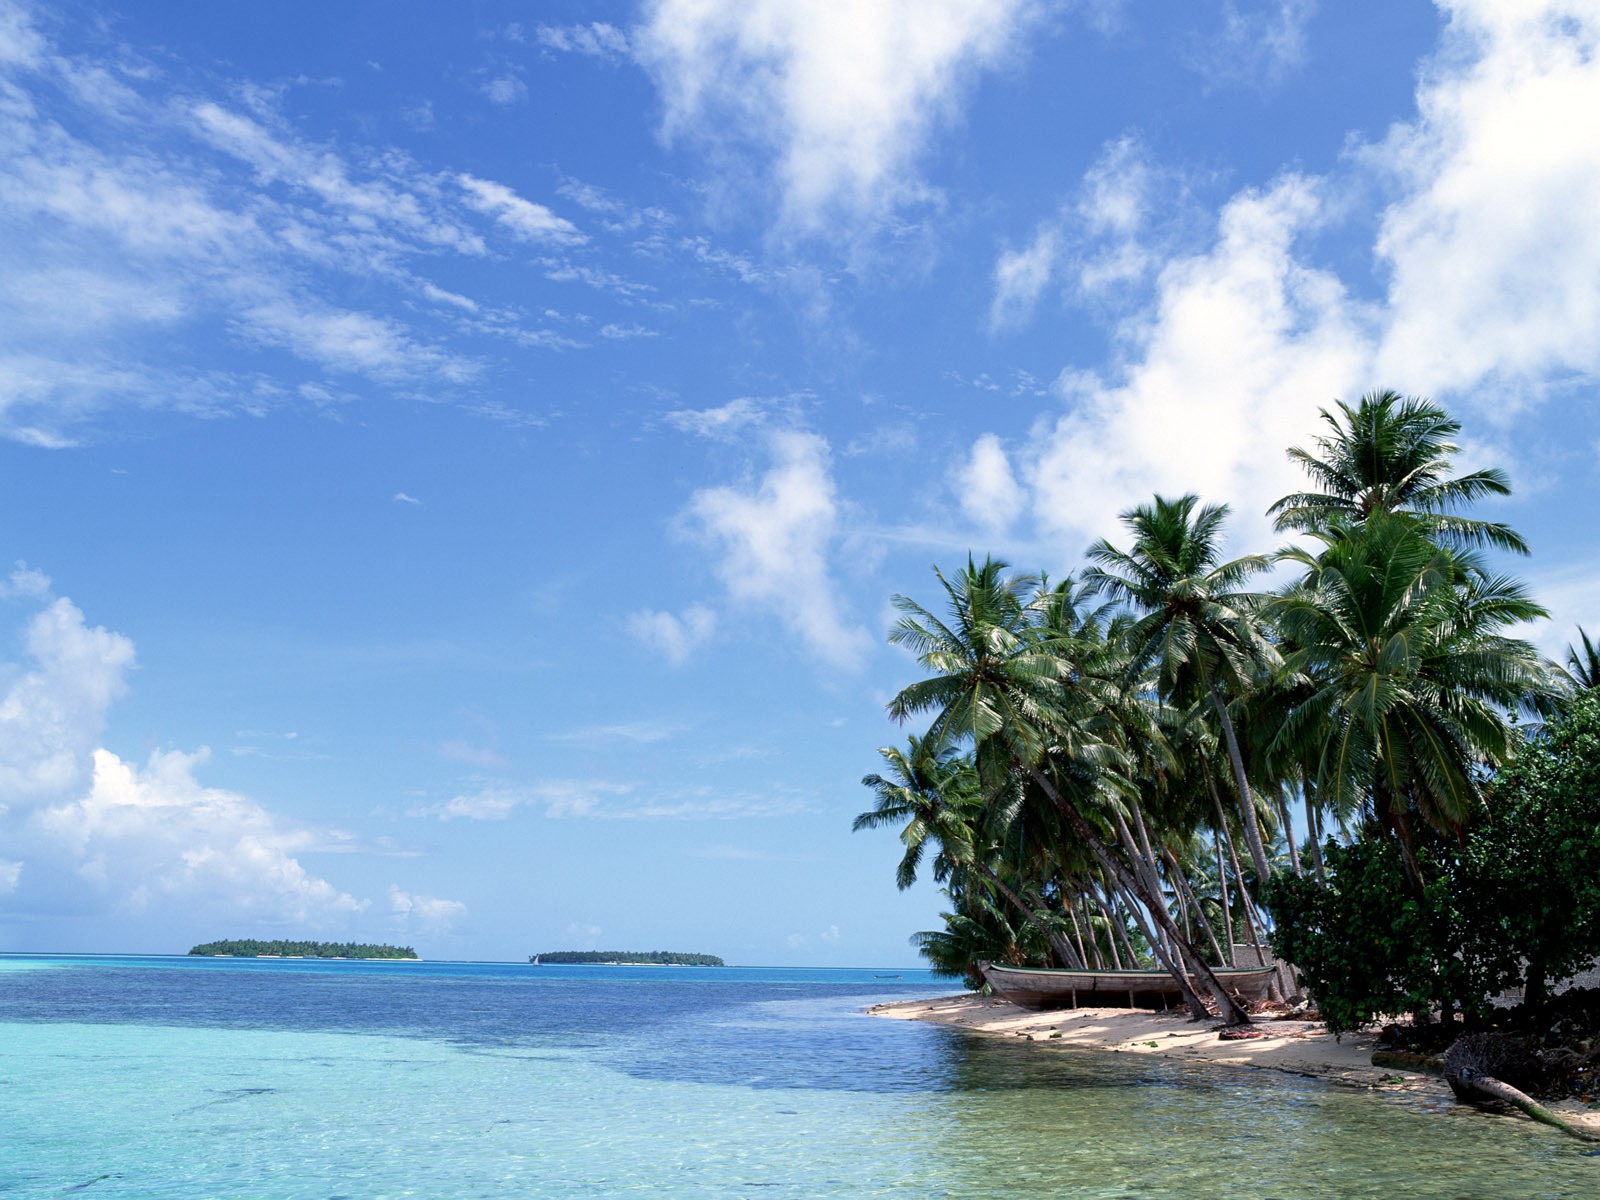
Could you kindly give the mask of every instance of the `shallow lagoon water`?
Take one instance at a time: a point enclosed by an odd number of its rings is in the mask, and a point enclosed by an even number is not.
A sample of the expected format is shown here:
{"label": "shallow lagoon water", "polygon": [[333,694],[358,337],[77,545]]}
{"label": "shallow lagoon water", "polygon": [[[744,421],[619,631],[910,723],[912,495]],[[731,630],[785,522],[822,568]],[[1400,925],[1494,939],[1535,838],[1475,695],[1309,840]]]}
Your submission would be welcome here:
{"label": "shallow lagoon water", "polygon": [[618,1197],[1051,1197],[1584,1197],[1600,1196],[1600,1161],[1561,1136],[1528,1123],[1261,1072],[1230,1071],[1058,1048],[861,1015],[868,1003],[950,991],[917,971],[884,981],[873,972],[593,968],[247,960],[39,958],[0,957],[0,1196],[323,1198]]}

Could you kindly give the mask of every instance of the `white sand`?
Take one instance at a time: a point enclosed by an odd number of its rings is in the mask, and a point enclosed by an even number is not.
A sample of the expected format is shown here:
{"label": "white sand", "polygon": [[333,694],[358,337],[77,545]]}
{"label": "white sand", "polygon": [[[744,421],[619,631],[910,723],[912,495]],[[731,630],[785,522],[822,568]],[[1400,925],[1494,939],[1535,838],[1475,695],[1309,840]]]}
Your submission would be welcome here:
{"label": "white sand", "polygon": [[[874,1015],[894,1019],[920,1020],[960,1027],[991,1036],[1010,1036],[1081,1048],[1294,1073],[1359,1087],[1408,1092],[1449,1100],[1450,1089],[1442,1078],[1372,1066],[1375,1034],[1365,1031],[1336,1038],[1319,1022],[1258,1017],[1250,1030],[1267,1036],[1246,1040],[1221,1040],[1217,1021],[1191,1022],[1184,1012],[1160,1013],[1129,1009],[1087,1008],[1034,1012],[1000,1000],[970,994],[880,1005],[868,1010]],[[1575,1123],[1600,1131],[1600,1106],[1568,1101],[1551,1106]]]}

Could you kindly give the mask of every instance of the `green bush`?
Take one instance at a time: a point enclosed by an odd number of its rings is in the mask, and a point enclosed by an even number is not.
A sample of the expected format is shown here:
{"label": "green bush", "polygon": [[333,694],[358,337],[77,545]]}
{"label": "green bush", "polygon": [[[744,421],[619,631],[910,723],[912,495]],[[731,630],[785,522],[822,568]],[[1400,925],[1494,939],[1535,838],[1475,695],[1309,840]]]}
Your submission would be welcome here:
{"label": "green bush", "polygon": [[1460,845],[1438,841],[1417,849],[1424,886],[1420,892],[1406,878],[1396,845],[1368,835],[1345,847],[1330,841],[1324,852],[1328,883],[1279,873],[1267,882],[1263,895],[1277,925],[1271,939],[1278,956],[1296,965],[1331,1029],[1344,1032],[1383,1014],[1463,1014],[1473,1021],[1488,1016],[1492,996],[1523,982],[1532,1008],[1544,1002],[1546,982],[1567,978],[1600,956],[1600,694],[1586,693],[1576,698],[1489,788],[1489,812]]}

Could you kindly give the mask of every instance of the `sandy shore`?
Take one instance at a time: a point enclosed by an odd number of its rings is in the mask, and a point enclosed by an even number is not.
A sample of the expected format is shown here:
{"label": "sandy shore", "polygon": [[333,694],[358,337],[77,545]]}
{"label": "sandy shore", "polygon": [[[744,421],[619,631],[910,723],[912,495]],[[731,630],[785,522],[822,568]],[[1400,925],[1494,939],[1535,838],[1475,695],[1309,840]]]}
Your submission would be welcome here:
{"label": "sandy shore", "polygon": [[[955,1026],[991,1036],[1011,1036],[1063,1046],[1292,1073],[1375,1090],[1402,1091],[1447,1101],[1452,1095],[1442,1078],[1372,1066],[1375,1035],[1364,1032],[1336,1038],[1321,1023],[1303,1020],[1258,1018],[1250,1030],[1266,1036],[1244,1040],[1221,1040],[1216,1022],[1191,1022],[1185,1014],[1102,1008],[1032,1012],[1006,1002],[971,994],[879,1005],[869,1010],[874,1016],[924,1021]],[[1570,1100],[1550,1106],[1574,1122],[1600,1133],[1600,1107]]]}

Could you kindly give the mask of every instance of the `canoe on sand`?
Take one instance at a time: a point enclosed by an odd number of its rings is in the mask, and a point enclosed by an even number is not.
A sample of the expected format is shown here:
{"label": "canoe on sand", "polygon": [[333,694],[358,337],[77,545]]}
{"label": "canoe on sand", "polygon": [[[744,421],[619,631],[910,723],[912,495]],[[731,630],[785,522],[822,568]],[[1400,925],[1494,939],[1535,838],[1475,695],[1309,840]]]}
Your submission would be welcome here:
{"label": "canoe on sand", "polygon": [[[978,964],[993,991],[1007,1001],[1032,1010],[1086,1006],[1097,1007],[1167,1008],[1182,1001],[1178,983],[1165,971],[1125,970],[1076,970],[1009,967],[985,962]],[[1213,968],[1215,974],[1228,990],[1250,1000],[1265,998],[1275,967]]]}

